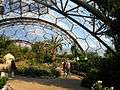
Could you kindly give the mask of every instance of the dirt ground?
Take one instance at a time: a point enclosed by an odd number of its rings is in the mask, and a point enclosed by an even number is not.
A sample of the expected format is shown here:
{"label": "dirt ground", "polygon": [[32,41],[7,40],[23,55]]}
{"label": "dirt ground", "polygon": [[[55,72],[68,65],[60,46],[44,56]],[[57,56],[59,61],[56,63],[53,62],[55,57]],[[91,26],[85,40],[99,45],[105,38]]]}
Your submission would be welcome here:
{"label": "dirt ground", "polygon": [[62,78],[48,79],[32,78],[20,76],[16,76],[14,79],[10,80],[9,79],[9,84],[11,89],[9,90],[90,90],[85,88],[84,88],[80,86],[80,83],[82,78],[81,78],[77,76],[72,75],[71,78]]}

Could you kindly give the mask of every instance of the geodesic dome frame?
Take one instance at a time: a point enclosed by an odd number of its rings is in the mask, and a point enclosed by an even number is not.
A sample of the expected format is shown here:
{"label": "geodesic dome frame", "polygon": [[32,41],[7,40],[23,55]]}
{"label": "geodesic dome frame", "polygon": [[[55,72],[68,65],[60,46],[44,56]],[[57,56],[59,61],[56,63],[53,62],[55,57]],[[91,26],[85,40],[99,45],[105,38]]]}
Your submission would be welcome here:
{"label": "geodesic dome frame", "polygon": [[[111,40],[106,38],[104,34],[104,33],[107,29],[109,25],[106,20],[106,17],[102,18],[104,17],[101,14],[90,11],[88,7],[86,7],[86,4],[93,6],[95,7],[93,8],[97,8],[94,3],[90,0],[91,1],[85,0],[77,1],[79,0],[3,0],[5,1],[1,4],[4,6],[4,12],[1,16],[0,25],[2,27],[11,26],[17,24],[19,21],[19,25],[22,24],[26,25],[37,21],[38,22],[44,22],[54,27],[58,28],[71,38],[79,47],[82,51],[85,51],[93,49],[95,51],[100,51],[101,53],[101,48],[103,51],[106,47],[114,53],[116,53],[109,47],[113,46]],[[27,23],[22,23],[25,22]],[[63,35],[65,34],[60,34]],[[105,20],[105,24],[104,22]]]}

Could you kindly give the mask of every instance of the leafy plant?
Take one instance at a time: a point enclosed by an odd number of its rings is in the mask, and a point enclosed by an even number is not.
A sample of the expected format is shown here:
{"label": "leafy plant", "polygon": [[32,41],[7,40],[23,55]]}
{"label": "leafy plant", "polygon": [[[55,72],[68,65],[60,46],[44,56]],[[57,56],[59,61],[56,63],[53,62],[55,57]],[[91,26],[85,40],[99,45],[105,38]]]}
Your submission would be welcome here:
{"label": "leafy plant", "polygon": [[102,85],[102,81],[97,81],[96,84],[95,82],[91,88],[91,90],[114,90],[114,87],[106,87]]}
{"label": "leafy plant", "polygon": [[96,82],[98,78],[97,72],[99,72],[95,69],[93,69],[88,73],[87,74],[87,75],[82,81],[81,85],[85,87],[89,88],[93,85],[92,84]]}
{"label": "leafy plant", "polygon": [[52,76],[53,77],[54,76],[58,77],[59,75],[59,73],[55,70],[54,66],[51,66],[43,64],[34,64],[36,65],[32,64],[30,66],[27,62],[26,64],[23,64],[17,65],[17,72],[16,73],[20,75],[29,76],[33,77],[38,76],[47,76],[51,77]]}
{"label": "leafy plant", "polygon": [[4,87],[3,86],[7,83],[7,78],[5,77],[1,77],[0,80],[0,89]]}

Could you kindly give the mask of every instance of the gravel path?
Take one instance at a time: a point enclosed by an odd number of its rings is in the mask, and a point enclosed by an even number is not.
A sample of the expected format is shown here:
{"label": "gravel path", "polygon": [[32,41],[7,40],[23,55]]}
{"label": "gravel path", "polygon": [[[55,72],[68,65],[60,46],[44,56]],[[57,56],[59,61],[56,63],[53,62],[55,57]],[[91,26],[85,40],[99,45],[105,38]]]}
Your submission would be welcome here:
{"label": "gravel path", "polygon": [[90,90],[85,88],[84,88],[80,86],[80,84],[81,78],[80,78],[77,76],[71,76],[71,78],[66,78],[68,79],[63,78],[49,79],[48,79],[32,78],[20,76],[15,76],[17,77],[11,80],[9,80],[10,85],[11,89],[12,90]]}

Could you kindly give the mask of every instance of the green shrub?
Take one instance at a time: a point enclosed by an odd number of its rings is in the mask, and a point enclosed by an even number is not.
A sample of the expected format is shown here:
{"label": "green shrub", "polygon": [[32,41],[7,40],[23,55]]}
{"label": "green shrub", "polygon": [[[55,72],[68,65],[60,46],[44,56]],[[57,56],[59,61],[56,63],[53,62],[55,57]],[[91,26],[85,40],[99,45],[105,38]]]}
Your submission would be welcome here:
{"label": "green shrub", "polygon": [[17,70],[17,74],[19,74],[27,76],[45,76],[49,75],[49,72],[46,70],[42,70],[36,67],[23,67],[18,69]]}
{"label": "green shrub", "polygon": [[87,77],[85,77],[82,81],[81,85],[85,87],[90,88],[97,80],[98,79],[97,74],[97,70],[95,69],[91,69],[91,70],[88,74],[87,72]]}
{"label": "green shrub", "polygon": [[59,77],[61,75],[60,71],[59,71],[54,68],[52,68],[51,71],[51,75],[57,77]]}
{"label": "green shrub", "polygon": [[118,62],[116,57],[112,57],[110,58],[103,58],[101,61],[98,69],[99,69],[98,75],[98,79],[103,81],[103,85],[108,86],[106,87],[114,86],[115,90],[120,90],[120,63]]}
{"label": "green shrub", "polygon": [[20,75],[29,76],[35,77],[36,76],[53,76],[58,77],[60,75],[58,71],[57,72],[53,66],[49,66],[44,64],[45,65],[42,64],[40,65],[35,65],[37,66],[33,65],[30,66],[26,65],[18,65],[17,68],[16,74]]}
{"label": "green shrub", "polygon": [[7,78],[6,77],[2,77],[1,79],[0,77],[0,89],[3,88],[3,87],[6,83],[7,82]]}
{"label": "green shrub", "polygon": [[92,65],[90,65],[90,63],[86,61],[84,61],[80,60],[82,61],[78,60],[80,61],[71,63],[71,73],[79,75],[81,75],[81,71],[83,73],[88,73],[92,67]]}

